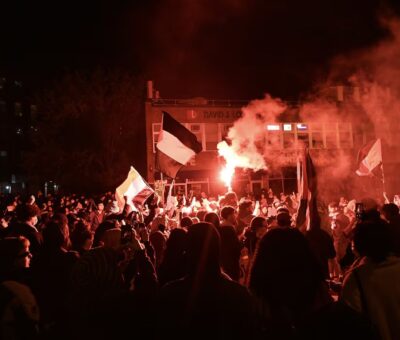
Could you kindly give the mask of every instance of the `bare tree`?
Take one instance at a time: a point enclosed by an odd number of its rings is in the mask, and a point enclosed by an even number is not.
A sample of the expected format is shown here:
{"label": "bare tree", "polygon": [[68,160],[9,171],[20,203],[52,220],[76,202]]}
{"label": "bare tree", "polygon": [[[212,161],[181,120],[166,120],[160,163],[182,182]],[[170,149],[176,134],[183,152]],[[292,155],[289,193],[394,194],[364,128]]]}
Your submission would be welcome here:
{"label": "bare tree", "polygon": [[143,83],[140,79],[119,71],[110,71],[98,70],[89,74],[79,73],[72,73],[68,74],[52,88],[44,91],[38,95],[36,101],[39,107],[38,130],[33,139],[33,146],[31,151],[25,155],[25,164],[30,178],[37,182],[43,182],[47,180],[54,180],[67,190],[82,191],[98,191],[110,189],[117,184],[119,180],[125,176],[131,164],[140,169],[144,167],[143,154],[145,140],[144,127]]}

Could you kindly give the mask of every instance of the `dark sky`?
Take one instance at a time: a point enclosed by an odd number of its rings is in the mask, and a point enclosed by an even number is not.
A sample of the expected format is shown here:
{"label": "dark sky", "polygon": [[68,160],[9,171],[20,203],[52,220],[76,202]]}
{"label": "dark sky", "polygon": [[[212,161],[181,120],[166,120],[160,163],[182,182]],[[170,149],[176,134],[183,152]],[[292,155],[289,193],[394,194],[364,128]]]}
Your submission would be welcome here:
{"label": "dark sky", "polygon": [[379,15],[393,11],[398,14],[400,7],[397,0],[291,0],[151,0],[135,1],[99,0],[15,1],[1,7],[0,60],[0,74],[23,80],[33,89],[40,86],[46,86],[65,72],[76,70],[90,70],[97,67],[117,68],[142,75],[147,79],[152,79],[164,98],[196,96],[213,98],[250,99],[269,91],[272,95],[289,99],[309,90],[314,84],[325,77],[329,69],[329,62],[334,56],[373,45],[387,33],[379,26]]}

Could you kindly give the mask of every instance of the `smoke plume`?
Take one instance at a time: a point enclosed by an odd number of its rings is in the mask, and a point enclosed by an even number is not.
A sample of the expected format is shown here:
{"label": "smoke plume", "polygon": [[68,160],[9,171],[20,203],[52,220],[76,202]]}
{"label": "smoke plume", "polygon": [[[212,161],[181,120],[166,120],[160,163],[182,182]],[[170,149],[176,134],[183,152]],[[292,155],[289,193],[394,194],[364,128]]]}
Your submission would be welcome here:
{"label": "smoke plume", "polygon": [[[346,124],[351,123],[353,139],[353,148],[349,147],[333,150],[324,150],[320,152],[311,149],[312,155],[320,169],[319,174],[320,187],[327,193],[337,194],[340,190],[356,196],[363,190],[359,181],[354,175],[357,150],[363,143],[375,137],[382,138],[383,144],[392,147],[400,145],[400,20],[392,19],[381,21],[388,32],[387,37],[373,47],[335,58],[332,62],[330,71],[325,81],[316,85],[313,93],[307,95],[298,108],[266,95],[264,99],[251,101],[248,106],[243,108],[243,117],[234,124],[228,135],[231,145],[223,142],[219,144],[220,155],[224,156],[228,164],[234,164],[239,167],[257,170],[286,165],[293,161],[281,147],[281,142],[266,137],[266,125],[278,122],[302,122],[316,125],[325,123],[340,124],[346,134]],[[285,148],[291,146],[289,140]]]}

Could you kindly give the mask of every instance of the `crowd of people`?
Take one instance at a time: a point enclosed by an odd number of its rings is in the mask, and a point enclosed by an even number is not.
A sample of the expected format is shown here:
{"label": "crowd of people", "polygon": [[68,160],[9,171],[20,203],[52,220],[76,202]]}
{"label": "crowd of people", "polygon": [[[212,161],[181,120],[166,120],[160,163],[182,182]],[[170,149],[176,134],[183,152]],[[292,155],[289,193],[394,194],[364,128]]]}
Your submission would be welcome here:
{"label": "crowd of people", "polygon": [[299,224],[297,213],[302,200],[298,194],[276,196],[270,189],[256,198],[251,195],[239,199],[233,191],[216,198],[203,193],[187,197],[181,193],[162,199],[156,195],[149,197],[144,206],[125,205],[122,212],[112,192],[91,198],[78,195],[63,196],[38,194],[26,197],[6,195],[0,197],[0,337],[6,339],[99,339],[143,336],[157,338],[277,339],[400,339],[400,232],[399,199],[379,205],[374,199],[364,199],[359,202],[342,198],[328,204],[318,201],[318,220],[309,215],[306,223]]}

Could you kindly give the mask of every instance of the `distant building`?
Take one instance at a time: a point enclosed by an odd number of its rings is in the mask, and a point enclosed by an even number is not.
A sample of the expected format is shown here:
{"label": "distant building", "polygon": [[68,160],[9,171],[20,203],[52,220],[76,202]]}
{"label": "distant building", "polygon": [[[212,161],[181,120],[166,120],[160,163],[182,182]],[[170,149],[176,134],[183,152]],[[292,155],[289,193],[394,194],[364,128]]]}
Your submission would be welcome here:
{"label": "distant building", "polygon": [[[355,171],[357,154],[359,148],[374,137],[374,128],[368,121],[357,121],[347,120],[345,111],[339,121],[326,121],[319,123],[300,122],[292,119],[278,123],[274,122],[265,123],[264,154],[270,167],[267,171],[237,171],[233,185],[234,190],[241,192],[251,192],[259,194],[262,189],[272,188],[275,193],[283,192],[287,194],[297,190],[297,157],[304,144],[309,148],[317,167],[321,168],[334,167],[339,153],[350,159]],[[154,91],[152,82],[148,82],[148,91],[145,105],[146,119],[146,127],[147,179],[151,183],[160,178],[160,174],[156,171],[155,164],[156,143],[161,126],[162,111],[166,111],[195,134],[203,147],[203,151],[195,157],[191,163],[184,167],[179,173],[176,181],[183,191],[204,191],[214,194],[224,192],[224,188],[218,174],[225,162],[218,156],[217,144],[226,137],[229,129],[242,114],[241,108],[248,103],[244,101],[212,100],[203,98],[183,99],[168,99],[160,98],[158,91]],[[352,87],[336,86],[327,89],[323,95],[340,108],[343,102],[350,100],[357,106],[360,99],[359,89]],[[279,162],[275,161],[279,155]]]}
{"label": "distant building", "polygon": [[26,185],[26,181],[23,173],[22,164],[22,154],[29,146],[31,133],[36,132],[35,122],[37,111],[36,106],[29,103],[28,94],[26,90],[21,82],[4,78],[0,76],[0,175],[0,192],[6,193],[23,191]]}
{"label": "distant building", "polygon": [[[177,183],[186,191],[193,190],[214,193],[223,192],[224,188],[219,177],[219,173],[225,162],[218,156],[217,144],[226,137],[229,129],[242,114],[241,108],[248,103],[244,101],[210,100],[204,98],[182,99],[168,99],[160,98],[158,91],[153,91],[153,83],[149,81],[146,105],[147,167],[147,179],[151,184],[156,179],[160,179],[160,175],[156,170],[155,160],[156,144],[161,125],[162,111],[167,111],[196,135],[203,147],[203,151],[178,173]],[[233,185],[235,191],[260,193],[262,188],[272,188],[275,193],[283,192],[290,193],[297,190],[297,173],[296,164],[300,145],[307,145],[312,152],[318,166],[331,166],[328,155],[337,152],[354,153],[355,147],[362,145],[367,139],[366,134],[358,128],[354,131],[352,122],[339,122],[313,123],[288,121],[279,123],[273,122],[265,124],[264,148],[268,149],[267,159],[272,160],[267,163],[272,165],[268,171],[237,171]],[[274,166],[274,155],[280,158],[279,166]],[[335,89],[341,99],[344,95],[342,89]]]}

